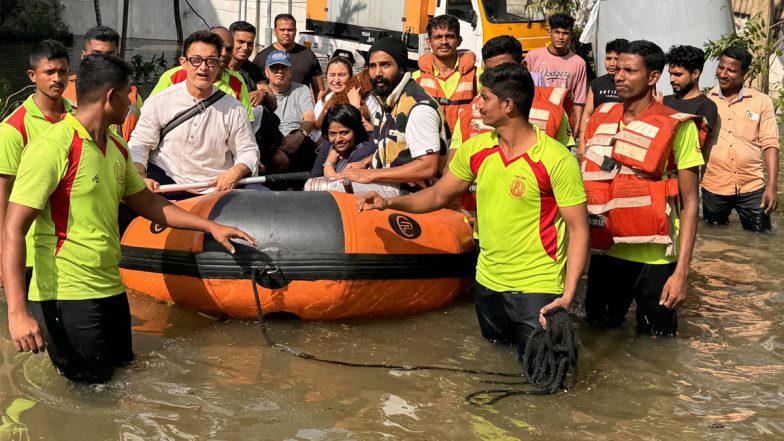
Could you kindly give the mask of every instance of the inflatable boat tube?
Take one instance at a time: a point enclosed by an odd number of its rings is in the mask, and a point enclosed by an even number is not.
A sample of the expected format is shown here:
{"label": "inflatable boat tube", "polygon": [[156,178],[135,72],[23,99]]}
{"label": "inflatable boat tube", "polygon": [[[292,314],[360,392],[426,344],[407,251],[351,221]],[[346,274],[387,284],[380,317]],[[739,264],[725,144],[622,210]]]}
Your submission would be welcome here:
{"label": "inflatable boat tube", "polygon": [[162,227],[140,217],[133,221],[122,238],[121,274],[127,287],[158,299],[209,314],[246,319],[257,317],[251,275],[255,273],[264,314],[285,313],[309,320],[373,317],[416,313],[443,307],[470,287],[475,262],[471,228],[461,213],[445,210],[424,214],[408,214],[390,210],[358,213],[353,195],[327,192],[264,192],[248,190],[235,190],[195,198],[177,203],[184,209],[223,224],[237,226],[258,240],[258,246],[237,242],[235,255],[231,255],[208,234]]}

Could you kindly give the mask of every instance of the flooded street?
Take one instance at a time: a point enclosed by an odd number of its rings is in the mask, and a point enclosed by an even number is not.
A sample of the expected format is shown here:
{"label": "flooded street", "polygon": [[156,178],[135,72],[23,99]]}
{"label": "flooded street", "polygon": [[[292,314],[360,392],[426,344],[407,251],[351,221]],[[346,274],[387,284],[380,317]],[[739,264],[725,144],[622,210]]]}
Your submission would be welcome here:
{"label": "flooded street", "polygon": [[[586,326],[578,303],[576,319],[582,339],[579,380],[574,390],[552,396],[513,396],[483,408],[466,403],[465,396],[478,390],[517,387],[486,383],[491,380],[509,382],[509,378],[425,371],[407,372],[339,366],[301,359],[266,346],[257,322],[217,321],[180,308],[160,304],[140,295],[131,296],[137,359],[129,369],[119,370],[113,382],[97,388],[74,386],[55,373],[47,356],[16,353],[7,335],[5,302],[0,304],[0,410],[7,412],[0,430],[0,439],[86,440],[197,439],[333,440],[338,439],[562,439],[781,439],[784,433],[781,404],[784,379],[784,331],[780,325],[784,306],[780,257],[782,221],[774,216],[775,235],[758,235],[742,232],[737,221],[727,228],[701,227],[688,298],[682,310],[680,334],[676,339],[636,337],[633,319],[616,331],[602,332]],[[512,348],[491,346],[480,337],[472,304],[463,301],[440,311],[417,316],[369,321],[321,322],[269,321],[271,339],[319,356],[355,362],[436,365],[506,372],[519,372]]]}
{"label": "flooded street", "polygon": [[[784,214],[780,211],[773,216],[774,234],[761,235],[743,232],[735,214],[729,227],[700,226],[686,303],[681,309],[678,338],[637,337],[633,311],[620,329],[608,331],[593,329],[584,322],[580,297],[572,314],[581,336],[578,383],[574,389],[551,396],[518,395],[484,407],[466,402],[466,396],[484,389],[527,388],[523,385],[494,384],[516,380],[508,377],[427,371],[348,367],[299,358],[266,345],[259,322],[221,321],[131,293],[136,360],[106,385],[87,387],[70,383],[55,372],[47,355],[17,354],[8,334],[6,302],[0,299],[0,441],[13,440],[347,440],[505,440],[528,439],[577,440],[692,440],[784,439],[784,286],[782,252],[784,245]],[[431,365],[509,373],[521,371],[513,347],[494,346],[481,338],[472,303],[463,300],[439,311],[414,316],[360,321],[320,322],[268,320],[269,335],[274,341],[320,357],[356,363]],[[151,43],[144,47],[145,59],[162,50]]]}

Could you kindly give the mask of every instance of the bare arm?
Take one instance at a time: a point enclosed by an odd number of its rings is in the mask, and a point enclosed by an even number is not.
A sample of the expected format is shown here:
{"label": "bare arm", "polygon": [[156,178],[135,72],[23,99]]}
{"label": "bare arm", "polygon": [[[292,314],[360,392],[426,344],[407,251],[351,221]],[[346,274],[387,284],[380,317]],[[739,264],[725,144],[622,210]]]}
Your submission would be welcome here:
{"label": "bare arm", "polygon": [[698,192],[699,175],[698,166],[678,171],[678,177],[679,191],[684,205],[680,211],[680,229],[679,233],[680,247],[678,253],[678,262],[674,273],[666,282],[661,295],[660,305],[670,309],[675,309],[682,303],[685,298],[687,290],[686,284],[695,242],[697,230],[699,197]]}
{"label": "bare arm", "polygon": [[387,199],[382,198],[374,192],[357,196],[357,206],[359,211],[393,209],[413,213],[424,213],[434,211],[447,206],[456,198],[464,193],[469,189],[471,182],[461,181],[448,170],[443,177],[434,185],[423,190],[409,195]]}
{"label": "bare arm", "polygon": [[778,168],[778,148],[771,147],[764,150],[764,159],[767,175],[767,182],[765,191],[763,197],[761,208],[765,208],[765,213],[769,214],[776,210],[777,206],[777,190]]}
{"label": "bare arm", "polygon": [[[0,226],[4,224],[5,217],[8,206],[8,202],[15,177],[10,175],[0,175]],[[0,228],[0,255],[2,255],[2,229]],[[3,284],[1,266],[0,268],[0,287]]]}
{"label": "bare arm", "polygon": [[238,228],[225,226],[197,216],[180,208],[162,197],[151,192],[147,188],[135,194],[125,197],[124,201],[130,209],[144,217],[158,224],[175,228],[199,231],[209,233],[231,253],[234,254],[235,250],[229,239],[235,238],[244,240],[256,246],[257,241]]}
{"label": "bare arm", "polygon": [[438,176],[440,154],[434,153],[417,157],[410,162],[406,164],[396,167],[377,169],[357,169],[345,170],[335,176],[340,179],[347,178],[353,182],[364,183],[389,182],[396,183],[425,181],[423,180],[434,179]]}
{"label": "bare arm", "polygon": [[584,134],[588,121],[595,110],[594,105],[593,90],[589,88],[586,102],[583,113],[580,120],[577,123],[578,126],[575,131],[575,135],[577,138],[578,146],[577,153],[580,160],[583,156],[586,149]]}
{"label": "bare arm", "polygon": [[4,285],[8,308],[8,319],[10,335],[17,351],[31,351],[35,353],[42,351],[45,347],[38,324],[28,311],[26,306],[27,302],[25,284],[25,264],[26,258],[25,235],[40,211],[23,205],[10,203],[5,218],[5,222],[3,226],[3,250],[1,260],[2,270],[4,277]]}
{"label": "bare arm", "polygon": [[579,139],[582,135],[580,130],[582,126],[581,121],[585,108],[585,103],[581,104],[574,104],[573,106],[572,113],[574,124],[576,127],[577,133],[574,134],[575,138]]}
{"label": "bare arm", "polygon": [[586,203],[568,207],[560,207],[559,212],[566,224],[568,236],[566,263],[566,275],[563,295],[553,302],[540,309],[540,323],[546,327],[545,313],[555,308],[560,307],[568,308],[573,301],[577,286],[588,260],[590,239],[588,217]]}

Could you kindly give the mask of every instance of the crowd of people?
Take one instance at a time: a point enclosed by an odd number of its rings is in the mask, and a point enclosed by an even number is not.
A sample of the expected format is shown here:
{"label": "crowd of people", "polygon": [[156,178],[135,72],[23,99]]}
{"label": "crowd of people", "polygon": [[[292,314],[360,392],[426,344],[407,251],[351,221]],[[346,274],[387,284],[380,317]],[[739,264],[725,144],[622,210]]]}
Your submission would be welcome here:
{"label": "crowd of people", "polygon": [[[562,13],[549,17],[551,45],[527,52],[512,35],[489,39],[480,55],[458,49],[462,42],[458,20],[448,15],[433,17],[426,28],[431,52],[418,58],[418,69],[410,73],[408,49],[399,38],[380,38],[369,49],[366,68],[355,74],[353,53],[332,57],[324,73],[312,50],[296,43],[296,19],[284,13],[274,19],[275,42],[254,56],[256,28],[243,21],[191,34],[185,41],[179,66],[166,72],[144,102],[130,82],[131,70],[118,56],[119,35],[102,25],[88,31],[77,76],[72,74],[65,46],[47,39],[32,49],[28,74],[37,91],[0,125],[0,249],[11,336],[18,351],[47,351],[59,372],[76,381],[107,381],[115,368],[132,360],[128,304],[117,268],[120,256],[118,219],[124,212],[148,217],[161,225],[207,231],[233,252],[232,238],[255,243],[245,232],[192,216],[168,201],[240,187],[242,178],[268,173],[309,172],[312,179],[305,189],[344,191],[350,180],[359,211],[391,209],[421,213],[443,208],[461,209],[472,219],[478,255],[474,298],[482,336],[493,342],[514,344],[521,355],[533,330],[546,324],[546,312],[572,304],[580,278],[587,265],[586,320],[599,327],[620,327],[634,301],[639,332],[673,337],[677,331],[677,308],[684,300],[698,223],[699,201],[706,222],[726,225],[732,208],[738,212],[743,228],[757,232],[770,231],[770,215],[777,207],[778,132],[771,98],[744,84],[753,56],[743,47],[728,47],[721,55],[716,73],[718,84],[705,95],[699,90],[706,54],[692,46],[674,46],[666,53],[652,41],[617,39],[606,43],[605,74],[588,84],[585,61],[571,50],[574,19]],[[155,195],[161,185],[206,183],[205,188]],[[656,88],[667,66],[673,94],[665,97]],[[265,192],[271,189],[252,183],[244,187]]]}

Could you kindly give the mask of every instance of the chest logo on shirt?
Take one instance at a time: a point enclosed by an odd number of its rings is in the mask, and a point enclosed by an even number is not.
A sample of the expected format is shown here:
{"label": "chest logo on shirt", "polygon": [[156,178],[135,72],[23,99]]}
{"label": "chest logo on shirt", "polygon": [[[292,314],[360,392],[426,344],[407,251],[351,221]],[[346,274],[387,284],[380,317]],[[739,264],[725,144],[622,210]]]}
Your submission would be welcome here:
{"label": "chest logo on shirt", "polygon": [[510,197],[514,199],[520,199],[524,196],[525,192],[525,180],[523,176],[515,176],[510,185],[509,192]]}
{"label": "chest logo on shirt", "polygon": [[115,176],[117,181],[120,186],[123,186],[125,182],[125,176],[123,164],[119,162],[118,161],[115,165],[114,170]]}
{"label": "chest logo on shirt", "polygon": [[92,182],[96,184],[100,183],[100,179],[99,175],[96,174],[91,180]]}

